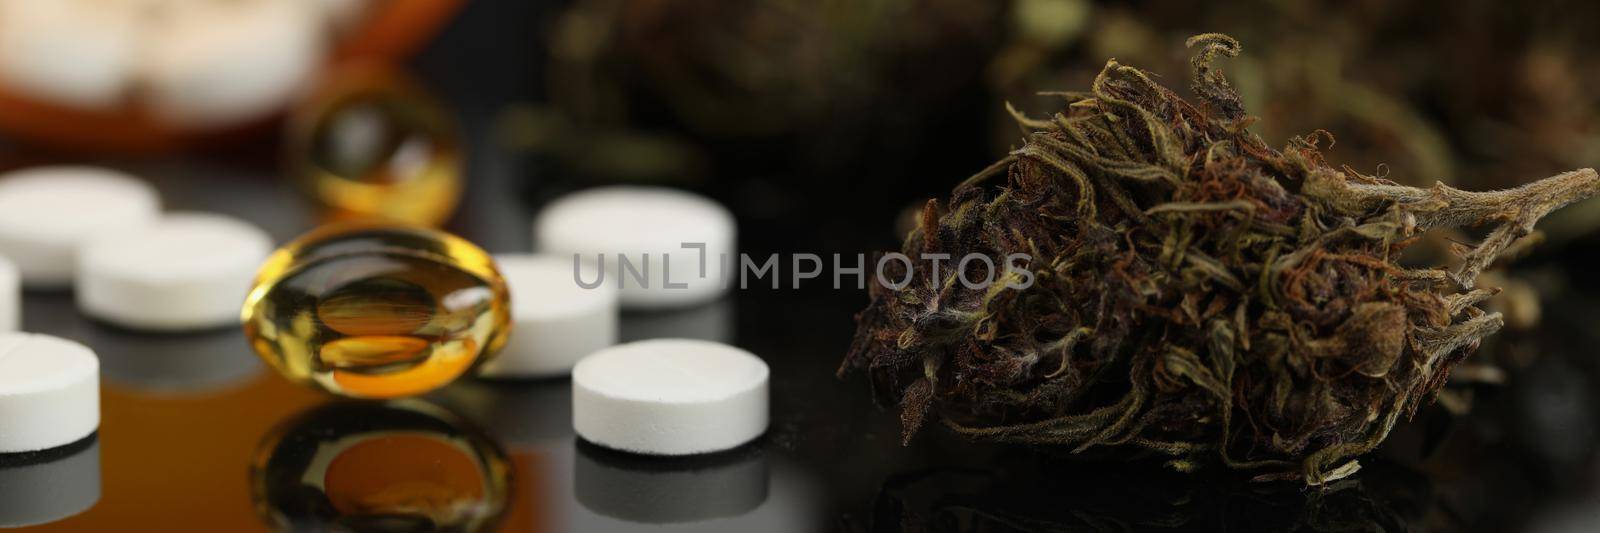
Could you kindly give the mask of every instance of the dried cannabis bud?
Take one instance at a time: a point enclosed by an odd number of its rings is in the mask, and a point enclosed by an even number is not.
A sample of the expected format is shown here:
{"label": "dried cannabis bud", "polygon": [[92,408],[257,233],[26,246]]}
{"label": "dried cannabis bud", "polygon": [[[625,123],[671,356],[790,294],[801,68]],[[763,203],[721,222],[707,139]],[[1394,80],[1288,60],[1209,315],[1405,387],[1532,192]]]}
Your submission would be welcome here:
{"label": "dried cannabis bud", "polygon": [[[1430,401],[1453,367],[1502,325],[1502,318],[1474,307],[1496,289],[1474,287],[1477,275],[1550,211],[1600,191],[1600,179],[1592,169],[1575,170],[1507,191],[1467,192],[1444,185],[1416,189],[1327,164],[1317,149],[1326,132],[1293,141],[1280,153],[1246,129],[1253,120],[1213,61],[1240,53],[1239,43],[1223,34],[1191,37],[1195,106],[1158,84],[1145,72],[1110,60],[1087,93],[1060,93],[1069,105],[1049,120],[1017,119],[1030,133],[1020,149],[956,187],[947,206],[930,200],[902,251],[919,263],[883,262],[886,278],[913,280],[900,291],[876,284],[841,372],[865,369],[881,399],[899,403],[907,442],[931,413],[959,433],[984,440],[1064,446],[1076,452],[1099,445],[1164,453],[1180,471],[1211,461],[1261,473],[1261,479],[1295,479],[1317,486],[1357,471],[1355,457],[1376,448],[1398,420]],[[1006,286],[1016,271],[984,289],[967,288],[950,268],[932,269],[929,257],[1005,256],[1025,252],[1034,282],[1023,290]],[[1449,268],[1402,268],[1397,256],[1424,231],[1457,226],[1487,229],[1479,245],[1458,245],[1459,264]]]}

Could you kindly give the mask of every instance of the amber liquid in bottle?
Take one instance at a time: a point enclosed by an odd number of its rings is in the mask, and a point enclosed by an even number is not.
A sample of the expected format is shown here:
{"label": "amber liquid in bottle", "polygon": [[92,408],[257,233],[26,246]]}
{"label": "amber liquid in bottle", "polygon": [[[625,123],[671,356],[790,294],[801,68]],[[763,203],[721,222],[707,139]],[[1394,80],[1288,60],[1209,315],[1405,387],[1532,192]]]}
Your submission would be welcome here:
{"label": "amber liquid in bottle", "polygon": [[263,267],[242,313],[246,334],[258,354],[288,379],[354,398],[390,398],[417,395],[436,389],[467,373],[504,343],[509,325],[508,294],[504,282],[488,255],[470,243],[445,233],[424,228],[373,223],[353,223],[318,229],[278,250]]}

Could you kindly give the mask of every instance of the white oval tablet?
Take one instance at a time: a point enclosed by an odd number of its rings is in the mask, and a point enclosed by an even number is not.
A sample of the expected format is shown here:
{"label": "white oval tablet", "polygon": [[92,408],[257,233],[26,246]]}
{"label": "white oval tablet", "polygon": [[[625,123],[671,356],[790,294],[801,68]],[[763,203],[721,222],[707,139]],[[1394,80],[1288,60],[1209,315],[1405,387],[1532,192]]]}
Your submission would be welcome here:
{"label": "white oval tablet", "polygon": [[151,330],[188,330],[232,325],[238,322],[238,309],[249,290],[257,269],[272,251],[272,240],[264,231],[244,221],[221,215],[201,213],[174,213],[144,226],[106,234],[91,241],[82,249],[75,297],[80,309],[89,316],[124,327]]}
{"label": "white oval tablet", "polygon": [[537,217],[534,228],[535,246],[541,252],[570,257],[577,253],[587,260],[602,262],[606,283],[619,286],[622,306],[628,309],[662,309],[687,307],[712,300],[725,293],[724,272],[735,273],[738,265],[735,249],[736,225],[729,210],[707,198],[684,191],[660,187],[614,186],[579,191],[551,202]]}
{"label": "white oval tablet", "polygon": [[0,334],[0,453],[14,453],[50,449],[75,442],[92,434],[99,425],[99,361],[90,349],[78,343],[46,335],[12,332]]}
{"label": "white oval tablet", "polygon": [[179,125],[205,127],[259,118],[287,104],[307,82],[320,63],[325,45],[321,10],[309,3],[265,0],[244,0],[228,2],[184,3],[170,10],[167,25],[151,33],[141,70],[151,108],[161,118]]}
{"label": "white oval tablet", "polygon": [[[618,295],[614,286],[603,284],[590,288],[582,287],[575,277],[575,264],[571,257],[524,255],[496,255],[496,262],[510,290],[511,316],[514,324],[508,342],[496,356],[481,368],[480,374],[491,377],[539,377],[567,375],[581,357],[617,343]],[[581,263],[588,278],[594,280],[596,265]]]}
{"label": "white oval tablet", "polygon": [[658,339],[619,345],[595,353],[581,360],[572,371],[574,429],[583,439],[608,448],[650,455],[685,455],[729,450],[759,437],[768,427],[768,367],[761,359],[739,348],[708,341],[681,339]]}
{"label": "white oval tablet", "polygon": [[18,170],[0,175],[0,253],[15,263],[26,286],[36,288],[58,288],[70,285],[75,271],[75,260],[79,247],[86,241],[105,232],[142,225],[156,219],[160,209],[159,197],[153,187],[129,175],[103,168],[79,166],[49,166]]}

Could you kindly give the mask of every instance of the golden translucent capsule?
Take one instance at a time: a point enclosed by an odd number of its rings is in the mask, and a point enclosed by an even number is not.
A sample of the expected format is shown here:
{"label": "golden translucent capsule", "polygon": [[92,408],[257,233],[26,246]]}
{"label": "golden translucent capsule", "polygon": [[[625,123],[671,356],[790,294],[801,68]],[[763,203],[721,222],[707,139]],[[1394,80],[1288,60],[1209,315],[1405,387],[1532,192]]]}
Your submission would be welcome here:
{"label": "golden translucent capsule", "polygon": [[489,255],[469,242],[438,230],[379,222],[350,222],[321,227],[278,249],[261,268],[241,313],[246,336],[258,355],[288,379],[345,396],[361,398],[391,398],[418,395],[446,385],[488,358],[504,344],[509,330],[509,298],[506,285]]}
{"label": "golden translucent capsule", "polygon": [[385,403],[337,403],[317,408],[281,425],[261,441],[251,465],[252,491],[257,514],[277,531],[492,531],[505,511],[511,481],[509,465],[502,450],[451,412],[415,399]]}
{"label": "golden translucent capsule", "polygon": [[460,133],[451,116],[425,93],[397,73],[384,68],[368,66],[343,69],[322,86],[290,117],[285,159],[292,175],[310,196],[329,210],[332,219],[380,218],[436,227],[449,218],[459,200],[462,187]]}

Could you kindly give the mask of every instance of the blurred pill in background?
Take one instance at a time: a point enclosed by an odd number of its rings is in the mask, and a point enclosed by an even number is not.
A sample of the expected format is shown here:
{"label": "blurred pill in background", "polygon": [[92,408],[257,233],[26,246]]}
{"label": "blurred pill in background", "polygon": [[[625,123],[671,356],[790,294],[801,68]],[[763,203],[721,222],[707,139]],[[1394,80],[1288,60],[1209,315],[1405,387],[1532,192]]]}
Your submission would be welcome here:
{"label": "blurred pill in background", "polygon": [[50,166],[31,168],[0,174],[0,254],[12,260],[20,272],[24,285],[30,288],[64,288],[72,283],[79,247],[90,239],[110,231],[140,226],[157,219],[160,208],[160,200],[154,188],[139,179],[114,170],[84,166]]}
{"label": "blurred pill in background", "polygon": [[604,282],[619,287],[623,309],[672,309],[698,305],[718,298],[726,292],[724,273],[737,274],[738,258],[735,254],[736,225],[731,212],[713,200],[690,192],[662,187],[630,186],[608,186],[580,191],[553,200],[540,212],[534,223],[535,247],[539,252],[570,257],[575,254],[600,264]]}
{"label": "blurred pill in background", "polygon": [[192,212],[167,214],[156,221],[139,226],[109,231],[90,240],[81,250],[75,294],[80,309],[88,316],[119,326],[140,330],[177,331],[235,326],[238,322],[239,303],[245,299],[257,269],[273,250],[272,240],[265,231],[242,220],[219,214]]}
{"label": "blurred pill in background", "polygon": [[423,90],[394,70],[374,65],[353,66],[334,74],[294,111],[288,125],[285,162],[289,173],[314,201],[329,210],[330,218],[380,218],[432,226],[442,224],[454,212],[461,194],[463,176],[459,129],[452,116]]}
{"label": "blurred pill in background", "polygon": [[164,122],[179,126],[210,127],[262,117],[287,104],[315,73],[328,45],[318,10],[308,3],[273,0],[245,0],[230,2],[187,3],[165,10],[143,44],[141,81],[150,111]]}
{"label": "blurred pill in background", "polygon": [[85,109],[107,109],[119,105],[130,89],[138,62],[138,41],[141,36],[141,28],[132,3],[61,0],[42,2],[30,0],[7,0],[0,3],[0,83],[18,94],[48,102]]}
{"label": "blurred pill in background", "polygon": [[618,295],[615,286],[603,284],[590,288],[581,287],[577,279],[586,272],[588,279],[594,279],[598,266],[592,262],[565,256],[518,254],[496,255],[496,261],[510,291],[513,327],[506,345],[498,355],[481,367],[480,375],[496,378],[529,378],[567,375],[581,357],[616,343],[618,336]]}
{"label": "blurred pill in background", "polygon": [[123,153],[160,152],[250,138],[281,116],[282,110],[301,96],[320,72],[340,70],[347,62],[401,63],[439,30],[465,2],[461,0],[257,0],[207,1],[134,0],[0,0],[0,128],[13,138],[76,152]]}

